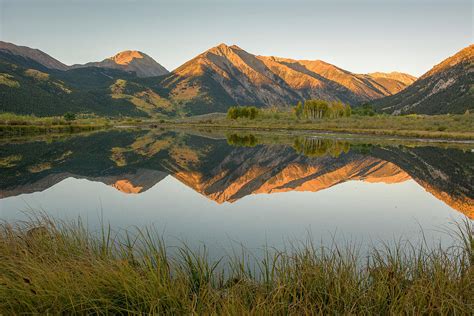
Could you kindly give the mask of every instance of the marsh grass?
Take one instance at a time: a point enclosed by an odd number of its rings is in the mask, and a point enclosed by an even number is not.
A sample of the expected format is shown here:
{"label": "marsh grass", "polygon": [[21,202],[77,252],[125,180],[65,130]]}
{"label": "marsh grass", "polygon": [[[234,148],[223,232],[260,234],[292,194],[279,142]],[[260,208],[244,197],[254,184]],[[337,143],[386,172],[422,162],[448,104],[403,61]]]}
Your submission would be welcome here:
{"label": "marsh grass", "polygon": [[221,116],[211,119],[201,120],[177,120],[174,125],[207,127],[233,129],[245,129],[253,131],[262,130],[284,130],[295,131],[299,130],[312,131],[330,131],[344,133],[351,133],[419,138],[448,139],[455,139],[470,140],[474,139],[474,114],[452,115],[414,115],[395,116],[383,114],[372,116],[361,116],[355,115],[348,117],[307,120],[303,119],[298,119],[289,111],[280,111],[272,112],[266,109],[253,120],[243,119],[231,120]]}
{"label": "marsh grass", "polygon": [[99,314],[120,313],[140,314],[147,313],[172,314],[412,314],[473,314],[474,283],[472,223],[467,219],[449,233],[457,240],[454,246],[447,248],[399,243],[372,248],[367,255],[361,256],[354,247],[317,247],[312,242],[298,243],[289,250],[281,251],[266,248],[263,255],[251,265],[250,254],[244,250],[218,260],[211,260],[205,248],[193,250],[184,244],[170,251],[159,234],[154,229],[138,229],[126,232],[114,232],[105,224],[99,233],[89,231],[81,221],[61,222],[44,217],[13,225],[2,223],[0,234],[0,314],[38,313],[95,313]]}
{"label": "marsh grass", "polygon": [[0,136],[20,136],[27,135],[48,134],[73,133],[103,129],[111,126],[111,122],[107,118],[103,118],[91,115],[78,115],[77,119],[73,121],[68,121],[61,117],[38,117],[31,115],[20,115],[9,113],[0,113]]}

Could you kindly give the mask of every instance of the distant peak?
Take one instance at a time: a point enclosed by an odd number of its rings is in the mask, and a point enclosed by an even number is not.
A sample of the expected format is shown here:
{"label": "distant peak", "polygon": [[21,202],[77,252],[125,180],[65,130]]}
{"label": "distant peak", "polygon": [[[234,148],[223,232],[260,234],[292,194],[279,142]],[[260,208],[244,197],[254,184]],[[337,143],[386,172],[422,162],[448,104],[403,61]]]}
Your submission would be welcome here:
{"label": "distant peak", "polygon": [[376,78],[383,78],[396,80],[408,85],[414,82],[417,78],[417,77],[411,75],[406,73],[395,71],[391,71],[393,72],[375,72],[367,74],[371,77]]}
{"label": "distant peak", "polygon": [[132,50],[127,50],[120,52],[109,59],[113,60],[116,64],[125,65],[127,65],[135,59],[137,58],[140,59],[144,58],[144,54],[138,51]]}
{"label": "distant peak", "polygon": [[231,50],[242,50],[240,47],[234,44],[235,45],[230,45],[230,46],[224,43],[220,43],[220,44],[207,50],[209,52],[217,52],[215,51],[225,52]]}
{"label": "distant peak", "polygon": [[240,47],[234,44],[232,45],[228,45],[224,43],[221,43],[214,48],[228,48],[241,49]]}

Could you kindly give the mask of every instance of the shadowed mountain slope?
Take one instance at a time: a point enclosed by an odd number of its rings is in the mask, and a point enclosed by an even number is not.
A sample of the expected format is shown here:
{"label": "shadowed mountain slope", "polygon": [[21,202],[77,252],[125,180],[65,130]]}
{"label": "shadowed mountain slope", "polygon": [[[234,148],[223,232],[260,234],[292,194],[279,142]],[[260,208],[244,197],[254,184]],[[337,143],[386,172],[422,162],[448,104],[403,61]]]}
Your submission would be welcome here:
{"label": "shadowed mountain slope", "polygon": [[460,113],[474,109],[474,45],[470,45],[452,56],[444,60],[422,76],[406,89],[394,95],[375,101],[374,104],[380,111],[396,114],[414,113],[431,114]]}
{"label": "shadowed mountain slope", "polygon": [[49,55],[37,49],[33,49],[25,46],[18,46],[14,44],[6,42],[0,41],[0,54],[12,60],[16,60],[18,63],[32,61],[46,68],[50,69],[63,70],[67,70],[68,66],[59,61],[55,59]]}

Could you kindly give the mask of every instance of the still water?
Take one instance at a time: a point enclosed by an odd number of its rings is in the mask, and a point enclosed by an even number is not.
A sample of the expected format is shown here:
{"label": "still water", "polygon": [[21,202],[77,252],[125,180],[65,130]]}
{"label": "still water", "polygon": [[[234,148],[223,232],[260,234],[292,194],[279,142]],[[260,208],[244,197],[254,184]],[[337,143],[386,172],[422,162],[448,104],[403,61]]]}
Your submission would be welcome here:
{"label": "still water", "polygon": [[116,230],[133,227],[154,226],[169,243],[186,242],[192,245],[205,245],[217,253],[228,250],[232,245],[241,244],[250,249],[256,249],[264,245],[281,248],[290,240],[311,239],[326,244],[336,241],[351,241],[363,245],[381,240],[390,241],[401,239],[421,240],[421,227],[428,242],[450,243],[450,239],[443,231],[451,222],[474,217],[474,155],[471,144],[439,144],[321,135],[316,136],[236,133],[214,133],[198,131],[138,130],[116,130],[58,139],[7,140],[0,143],[0,219],[12,222],[41,211],[61,219],[73,220],[81,217],[93,229],[97,229],[101,222],[109,223]]}

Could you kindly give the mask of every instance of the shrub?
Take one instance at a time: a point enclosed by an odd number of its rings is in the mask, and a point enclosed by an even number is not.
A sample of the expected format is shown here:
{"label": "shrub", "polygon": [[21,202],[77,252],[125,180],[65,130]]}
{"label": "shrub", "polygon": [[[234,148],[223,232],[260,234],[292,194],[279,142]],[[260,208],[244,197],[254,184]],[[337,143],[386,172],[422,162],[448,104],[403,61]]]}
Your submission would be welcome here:
{"label": "shrub", "polygon": [[361,116],[374,116],[375,114],[375,112],[374,107],[367,103],[353,109],[352,112],[353,114]]}
{"label": "shrub", "polygon": [[75,114],[71,112],[68,112],[63,115],[65,116],[63,116],[66,121],[72,121],[76,119],[76,115]]}
{"label": "shrub", "polygon": [[246,106],[235,106],[229,108],[227,114],[227,118],[232,119],[245,118],[252,119],[252,120],[256,118],[259,112],[259,111],[256,107],[250,106],[252,107]]}

